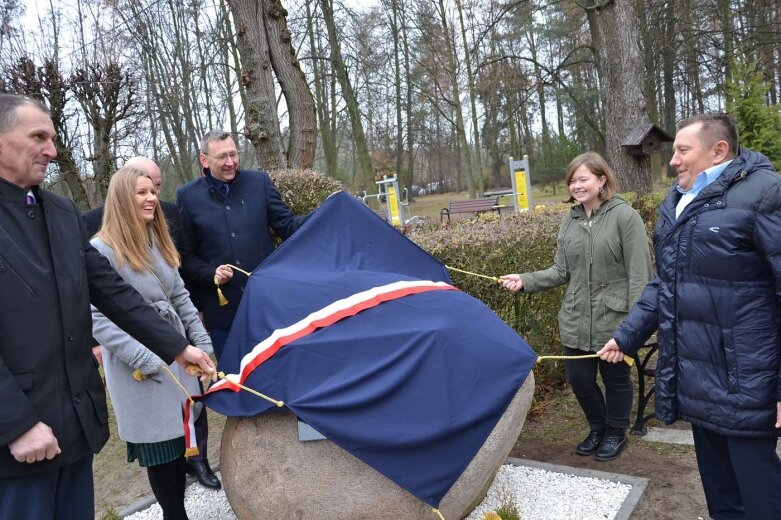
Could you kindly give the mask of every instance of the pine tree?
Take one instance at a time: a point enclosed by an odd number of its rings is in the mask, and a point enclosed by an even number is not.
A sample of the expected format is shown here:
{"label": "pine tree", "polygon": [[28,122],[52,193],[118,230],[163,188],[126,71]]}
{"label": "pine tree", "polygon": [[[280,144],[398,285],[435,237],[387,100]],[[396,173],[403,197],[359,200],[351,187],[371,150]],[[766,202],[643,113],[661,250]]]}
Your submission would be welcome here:
{"label": "pine tree", "polygon": [[768,105],[767,100],[768,87],[763,79],[761,71],[757,69],[756,63],[746,63],[736,60],[731,65],[732,77],[727,86],[727,111],[737,122],[741,146],[763,153],[772,161],[777,171],[781,171],[781,112],[778,105]]}

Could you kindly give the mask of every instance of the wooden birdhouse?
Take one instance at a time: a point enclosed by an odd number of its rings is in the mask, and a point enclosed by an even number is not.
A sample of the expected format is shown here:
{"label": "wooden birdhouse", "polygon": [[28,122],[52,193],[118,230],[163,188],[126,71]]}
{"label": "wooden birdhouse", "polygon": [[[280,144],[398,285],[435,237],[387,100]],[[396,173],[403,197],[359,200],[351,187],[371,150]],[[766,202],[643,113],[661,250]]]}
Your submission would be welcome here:
{"label": "wooden birdhouse", "polygon": [[660,151],[662,143],[667,142],[671,142],[674,140],[655,124],[645,123],[638,126],[624,138],[622,145],[630,155],[637,156],[645,156]]}

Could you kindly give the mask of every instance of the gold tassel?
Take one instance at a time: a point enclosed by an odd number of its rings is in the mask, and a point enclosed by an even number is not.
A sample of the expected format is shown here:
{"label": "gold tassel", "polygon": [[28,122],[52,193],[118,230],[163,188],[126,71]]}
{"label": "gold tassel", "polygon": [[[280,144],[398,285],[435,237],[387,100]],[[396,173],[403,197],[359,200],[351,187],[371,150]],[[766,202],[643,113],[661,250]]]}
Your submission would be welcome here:
{"label": "gold tassel", "polygon": [[146,376],[139,370],[141,369],[135,369],[132,374],[132,377],[138,382],[140,382],[146,379]]}
{"label": "gold tassel", "polygon": [[228,304],[228,301],[221,290],[221,286],[218,282],[216,276],[214,282],[215,283],[219,304],[220,306],[224,306]]}
{"label": "gold tassel", "polygon": [[187,448],[185,452],[185,457],[187,458],[197,456],[199,455],[199,450],[196,446],[191,448]]}

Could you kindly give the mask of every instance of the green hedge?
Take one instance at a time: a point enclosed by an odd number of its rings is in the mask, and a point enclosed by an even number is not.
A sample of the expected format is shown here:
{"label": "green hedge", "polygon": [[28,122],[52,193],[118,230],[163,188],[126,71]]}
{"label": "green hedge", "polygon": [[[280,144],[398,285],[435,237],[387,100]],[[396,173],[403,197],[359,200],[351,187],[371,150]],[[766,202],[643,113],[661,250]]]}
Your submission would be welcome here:
{"label": "green hedge", "polygon": [[[410,238],[446,265],[490,276],[544,269],[552,265],[558,231],[563,215],[570,208],[561,206],[543,211],[504,216],[488,215],[455,224],[451,227],[419,230],[411,234]],[[545,292],[528,294],[515,294],[488,280],[451,271],[451,277],[456,285],[465,292],[481,300],[522,336],[539,355],[562,353],[557,318],[565,286]],[[538,366],[535,372],[539,383],[543,381],[560,382],[564,379],[563,364],[555,362],[547,362]]]}
{"label": "green hedge", "polygon": [[271,171],[270,176],[277,187],[283,200],[295,214],[300,215],[306,214],[316,208],[332,193],[343,188],[339,181],[320,173],[310,170],[283,169]]}

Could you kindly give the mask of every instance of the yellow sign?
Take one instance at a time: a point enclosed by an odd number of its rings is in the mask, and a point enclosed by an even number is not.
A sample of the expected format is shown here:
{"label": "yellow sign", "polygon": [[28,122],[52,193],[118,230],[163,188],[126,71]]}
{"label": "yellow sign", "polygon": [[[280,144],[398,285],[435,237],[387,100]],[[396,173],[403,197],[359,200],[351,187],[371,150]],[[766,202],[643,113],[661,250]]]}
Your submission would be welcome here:
{"label": "yellow sign", "polygon": [[387,185],[387,201],[389,212],[391,219],[391,224],[397,226],[401,226],[399,211],[399,206],[398,197],[395,189],[393,185]]}
{"label": "yellow sign", "polygon": [[521,211],[529,209],[529,194],[527,190],[526,171],[521,169],[514,171],[515,180],[516,196],[517,207]]}

